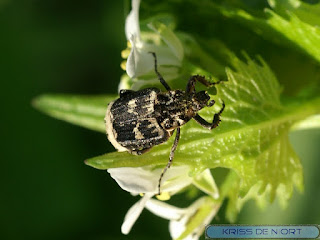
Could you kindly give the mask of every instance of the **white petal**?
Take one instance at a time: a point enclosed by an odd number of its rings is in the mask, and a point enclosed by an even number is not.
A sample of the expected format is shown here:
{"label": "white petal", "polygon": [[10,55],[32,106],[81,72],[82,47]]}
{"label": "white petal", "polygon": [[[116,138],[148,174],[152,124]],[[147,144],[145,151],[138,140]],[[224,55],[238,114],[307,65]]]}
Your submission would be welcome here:
{"label": "white petal", "polygon": [[139,18],[139,12],[140,0],[132,0],[132,9],[128,16],[127,15],[125,26],[125,33],[128,40],[132,37],[130,36],[134,36],[138,38],[139,41],[140,37],[140,33]]}
{"label": "white petal", "polygon": [[146,168],[139,167],[137,168],[128,167],[124,167],[122,168],[114,168],[108,169],[108,171],[113,179],[117,182],[120,187],[126,191],[137,194],[142,193],[147,193],[149,192],[156,193],[156,187],[158,183],[158,179],[157,179],[159,175],[154,176],[154,174],[150,169]]}
{"label": "white petal", "polygon": [[132,47],[131,50],[131,51],[127,59],[126,67],[126,71],[129,77],[132,78],[135,76],[136,68],[136,60],[137,50],[135,44],[135,37],[133,34],[129,39],[130,42]]}
{"label": "white petal", "polygon": [[[184,215],[179,219],[170,221],[169,226],[169,231],[172,238],[175,239],[179,237],[185,230],[186,229],[186,225],[190,219],[190,217],[194,215],[195,213],[201,206],[205,201],[206,197],[202,197],[196,201],[191,205],[188,208],[184,209]],[[192,238],[194,237],[191,233],[186,239],[198,239],[196,238]]]}
{"label": "white petal", "polygon": [[176,58],[178,58],[178,59],[180,63],[183,59],[184,52],[183,50],[183,46],[181,42],[178,38],[173,32],[172,30],[165,25],[160,23],[156,23],[156,24],[151,23],[147,25],[149,26],[148,27],[158,34],[159,34],[163,41],[166,43],[168,48],[169,48]]}
{"label": "white petal", "polygon": [[126,38],[130,41],[131,45],[131,51],[127,59],[126,67],[126,71],[129,77],[132,78],[138,77],[148,73],[154,69],[154,60],[150,52],[154,52],[157,54],[158,66],[164,65],[171,66],[169,65],[180,67],[183,56],[183,49],[182,45],[179,40],[174,34],[171,30],[169,30],[164,24],[165,31],[157,31],[154,27],[154,31],[168,44],[166,45],[151,44],[146,41],[141,41],[140,37],[139,18],[139,7],[140,1],[136,1],[132,0],[132,10],[128,16],[126,20]]}
{"label": "white petal", "polygon": [[185,209],[179,208],[163,202],[154,199],[150,199],[146,204],[146,208],[151,212],[156,215],[161,217],[165,219],[172,220],[176,220],[181,218],[185,211]]}
{"label": "white petal", "polygon": [[163,183],[161,187],[162,191],[173,193],[172,195],[187,186],[191,184],[193,179],[188,175],[191,169],[187,166],[176,166],[178,167],[173,167],[167,170],[166,174],[165,174],[163,179]]}
{"label": "white petal", "polygon": [[131,46],[131,51],[127,59],[126,68],[127,75],[131,78],[138,77],[151,72],[154,71],[154,59],[150,52],[155,52],[157,56],[157,60],[158,68],[162,65],[180,67],[182,62],[176,57],[172,51],[168,46],[149,44],[148,43],[139,41],[135,35],[131,35],[129,39]]}
{"label": "white petal", "polygon": [[184,217],[178,220],[176,220],[170,221],[169,226],[169,231],[172,238],[175,239],[179,237],[185,230],[186,226],[186,221],[187,223],[188,218],[189,217],[185,216]]}
{"label": "white petal", "polygon": [[153,195],[151,194],[147,194],[142,198],[130,208],[126,215],[123,223],[121,227],[121,232],[124,234],[128,234],[133,226],[137,219],[140,215],[146,203]]}
{"label": "white petal", "polygon": [[139,42],[137,40],[136,36],[133,36],[129,39],[132,46],[131,51],[127,59],[126,67],[126,71],[129,77],[134,78],[134,77],[138,77],[147,73],[154,69],[154,61],[153,56],[148,52],[156,50],[154,49],[153,49],[149,51],[144,47],[145,43]]}
{"label": "white petal", "polygon": [[[130,192],[134,194],[145,193],[149,193],[158,194],[158,184],[162,169],[158,168],[153,170],[149,167],[124,167],[122,168],[115,168],[107,169],[113,179],[117,182],[120,187],[126,191]],[[188,166],[179,166],[175,167],[171,167],[166,173],[163,178],[161,187],[161,191],[168,192],[172,195],[188,185],[192,183],[192,178],[188,176],[190,169]]]}
{"label": "white petal", "polygon": [[189,174],[190,170],[190,167],[187,165],[183,165],[179,166],[174,166],[169,168],[163,178],[166,182],[166,180],[171,180],[177,179],[177,176],[189,177],[190,178],[188,174]]}
{"label": "white petal", "polygon": [[206,169],[200,174],[194,177],[193,184],[198,188],[209,195],[211,195],[214,199],[218,199],[219,197],[219,191],[214,180],[210,171],[210,169]]}

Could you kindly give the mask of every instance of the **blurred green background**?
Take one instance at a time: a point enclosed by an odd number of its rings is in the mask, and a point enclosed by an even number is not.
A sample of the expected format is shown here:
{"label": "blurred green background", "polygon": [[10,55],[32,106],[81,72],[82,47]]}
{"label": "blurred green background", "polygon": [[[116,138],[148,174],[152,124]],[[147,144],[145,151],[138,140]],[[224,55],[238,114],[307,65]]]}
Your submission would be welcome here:
{"label": "blurred green background", "polygon": [[[113,150],[105,135],[77,127],[51,118],[32,108],[31,103],[33,98],[44,93],[96,94],[115,93],[122,71],[120,67],[121,58],[120,53],[126,46],[124,31],[124,21],[129,8],[121,1],[106,1],[38,0],[22,1],[0,0],[0,65],[2,114],[1,115],[1,147],[2,177],[0,239],[169,239],[168,222],[145,211],[128,236],[121,235],[120,229],[125,213],[139,199],[121,190],[105,171],[99,171],[85,165],[83,160]],[[252,202],[246,204],[239,218],[239,223],[273,224],[288,223],[320,223],[320,176],[318,172],[320,168],[320,130],[298,131],[290,136],[293,144],[304,165],[305,179],[305,194],[295,193],[286,211],[279,210],[279,205],[275,202],[263,212]],[[272,66],[272,53],[264,53],[265,48],[255,54],[260,54],[270,61]],[[223,211],[216,222],[223,223]]]}

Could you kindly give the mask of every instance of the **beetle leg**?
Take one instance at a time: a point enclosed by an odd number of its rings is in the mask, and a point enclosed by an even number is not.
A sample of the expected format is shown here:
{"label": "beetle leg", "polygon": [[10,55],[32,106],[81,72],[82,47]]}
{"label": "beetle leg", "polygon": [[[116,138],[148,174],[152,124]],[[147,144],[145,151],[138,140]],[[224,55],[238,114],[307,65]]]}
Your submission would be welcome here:
{"label": "beetle leg", "polygon": [[163,169],[159,179],[158,188],[158,195],[162,194],[161,193],[160,186],[161,188],[161,182],[164,175],[168,168],[170,168],[171,165],[174,157],[174,154],[178,144],[180,136],[180,128],[177,128],[175,139],[172,147],[170,153],[169,160],[165,168]]}
{"label": "beetle leg", "polygon": [[154,68],[156,75],[157,73],[158,78],[161,83],[166,89],[166,90],[170,91],[171,89],[170,87],[166,82],[160,73],[158,72],[157,67],[157,58],[155,52],[148,52],[151,53],[153,55],[154,59]]}
{"label": "beetle leg", "polygon": [[210,130],[217,127],[219,125],[220,121],[220,116],[222,113],[225,107],[224,101],[222,104],[222,108],[221,109],[218,113],[214,114],[212,123],[210,123],[203,119],[200,115],[196,114],[196,116],[192,118],[202,126],[209,129]]}
{"label": "beetle leg", "polygon": [[214,86],[212,85],[218,84],[222,81],[220,80],[217,82],[213,83],[206,80],[204,76],[196,75],[192,76],[191,76],[188,82],[186,89],[186,93],[194,93],[195,91],[195,85],[197,81],[198,81],[207,87]]}

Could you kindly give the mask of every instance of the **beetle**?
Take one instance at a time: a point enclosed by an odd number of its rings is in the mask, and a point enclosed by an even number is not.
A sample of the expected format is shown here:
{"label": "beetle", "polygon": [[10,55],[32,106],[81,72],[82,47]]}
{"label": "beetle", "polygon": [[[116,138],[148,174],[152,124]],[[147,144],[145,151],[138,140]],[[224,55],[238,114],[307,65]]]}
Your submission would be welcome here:
{"label": "beetle", "polygon": [[211,124],[196,113],[205,107],[212,107],[215,103],[214,99],[209,102],[210,97],[206,91],[202,91],[196,92],[195,85],[197,81],[208,87],[218,84],[220,81],[213,83],[208,82],[203,76],[195,75],[190,77],[185,90],[172,90],[157,69],[157,58],[155,52],[149,52],[153,55],[154,61],[154,70],[159,80],[167,91],[163,92],[156,88],[148,88],[136,91],[130,90],[120,90],[120,97],[108,105],[105,118],[106,130],[109,140],[118,151],[127,151],[132,154],[139,155],[149,151],[153,146],[161,144],[167,141],[173,134],[176,129],[176,136],[170,152],[169,159],[159,178],[158,189],[160,196],[160,191],[161,181],[166,171],[171,166],[180,137],[180,127],[187,123],[189,120],[193,119],[202,126],[210,130],[217,127],[220,121],[220,116],[226,106],[223,101],[221,110],[213,115],[213,119]]}

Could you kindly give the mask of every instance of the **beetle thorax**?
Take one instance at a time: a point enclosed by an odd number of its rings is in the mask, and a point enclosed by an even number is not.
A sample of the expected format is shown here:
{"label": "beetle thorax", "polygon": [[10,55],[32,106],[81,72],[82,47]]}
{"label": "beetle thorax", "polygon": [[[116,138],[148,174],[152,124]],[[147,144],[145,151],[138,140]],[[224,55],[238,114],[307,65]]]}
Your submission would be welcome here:
{"label": "beetle thorax", "polygon": [[179,90],[173,90],[175,91],[162,92],[158,93],[157,98],[155,102],[155,113],[157,113],[157,118],[160,125],[165,129],[169,131],[174,130],[174,129],[183,125],[196,115],[196,113],[204,107],[209,99],[207,94],[204,92],[199,92],[194,94],[188,95],[185,91]]}

